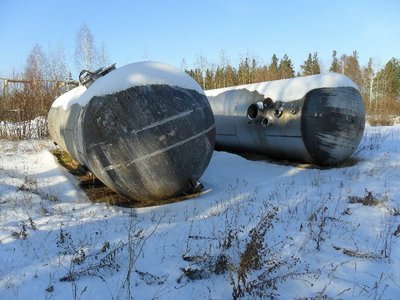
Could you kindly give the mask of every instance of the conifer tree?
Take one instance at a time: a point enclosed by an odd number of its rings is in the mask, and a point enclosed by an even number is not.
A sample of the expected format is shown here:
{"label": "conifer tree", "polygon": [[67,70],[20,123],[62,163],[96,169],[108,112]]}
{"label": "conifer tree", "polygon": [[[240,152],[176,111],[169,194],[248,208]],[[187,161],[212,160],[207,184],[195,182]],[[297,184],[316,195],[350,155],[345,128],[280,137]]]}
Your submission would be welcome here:
{"label": "conifer tree", "polygon": [[312,75],[312,66],[313,60],[312,62],[312,57],[311,53],[309,53],[307,59],[303,62],[305,63],[300,66],[302,70],[302,71],[301,75],[303,76]]}
{"label": "conifer tree", "polygon": [[334,72],[341,73],[342,71],[342,69],[339,63],[337,56],[337,51],[335,50],[333,50],[332,59],[331,65],[329,70],[331,71],[329,72]]}
{"label": "conifer tree", "polygon": [[219,66],[217,66],[215,73],[214,79],[215,83],[214,84],[216,88],[226,87],[225,86],[225,81],[226,83],[225,76],[225,72],[223,67]]}
{"label": "conifer tree", "polygon": [[207,68],[205,74],[205,89],[211,89],[215,88],[214,81],[215,83],[214,77],[214,73],[213,68]]}
{"label": "conifer tree", "polygon": [[194,69],[186,70],[186,73],[190,76],[200,85],[204,88],[203,85],[204,80],[203,79],[203,75],[201,70],[199,69],[201,68],[196,68]]}
{"label": "conifer tree", "polygon": [[289,78],[293,78],[295,73],[294,71],[293,64],[291,60],[286,53],[280,61],[278,68],[279,77],[280,79]]}
{"label": "conifer tree", "polygon": [[250,82],[250,70],[249,59],[246,55],[246,57],[241,59],[241,61],[239,65],[238,74],[239,80],[239,84],[249,84]]}
{"label": "conifer tree", "polygon": [[279,79],[278,64],[278,59],[276,55],[274,53],[271,59],[271,63],[268,68],[269,77],[268,80],[274,80]]}
{"label": "conifer tree", "polygon": [[400,64],[399,59],[393,58],[388,61],[383,69],[378,73],[377,78],[381,85],[381,92],[389,96],[397,98],[400,96]]}
{"label": "conifer tree", "polygon": [[252,82],[258,83],[256,82],[261,82],[269,80],[268,79],[268,66],[266,65],[258,67],[257,66],[254,72],[254,81]]}
{"label": "conifer tree", "polygon": [[318,54],[317,52],[314,52],[312,59],[312,66],[311,64],[312,68],[311,73],[312,75],[316,74],[320,74],[321,73],[321,69],[319,61]]}
{"label": "conifer tree", "polygon": [[256,71],[258,67],[257,64],[256,59],[253,57],[251,61],[251,63],[249,73],[249,83],[254,83],[255,81]]}
{"label": "conifer tree", "polygon": [[303,76],[318,74],[320,73],[320,67],[319,63],[318,54],[319,53],[315,52],[314,53],[312,56],[310,52],[306,61],[305,61],[303,65],[301,65],[302,73]]}
{"label": "conifer tree", "polygon": [[236,68],[231,66],[232,65],[228,64],[225,69],[226,86],[231,86],[238,85],[238,78]]}
{"label": "conifer tree", "polygon": [[388,61],[383,69],[379,71],[376,77],[376,94],[377,100],[375,103],[374,114],[382,118],[383,115],[386,115],[386,118],[390,118],[395,115],[400,115],[400,63],[398,59],[393,58]]}

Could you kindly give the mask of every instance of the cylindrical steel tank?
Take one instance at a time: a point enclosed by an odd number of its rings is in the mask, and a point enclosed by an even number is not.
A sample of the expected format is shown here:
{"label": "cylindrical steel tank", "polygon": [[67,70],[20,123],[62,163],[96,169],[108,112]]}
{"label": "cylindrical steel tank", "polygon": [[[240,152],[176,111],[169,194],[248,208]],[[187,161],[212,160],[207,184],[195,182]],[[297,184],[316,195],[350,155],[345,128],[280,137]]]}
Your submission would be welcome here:
{"label": "cylindrical steel tank", "polygon": [[359,144],[363,134],[365,123],[365,112],[363,102],[356,84],[344,75],[335,73],[322,74],[225,88],[205,91],[209,100],[214,114],[216,125],[216,148],[229,151],[255,152],[279,159],[312,163],[325,166],[339,164],[347,159],[355,150]]}
{"label": "cylindrical steel tank", "polygon": [[85,166],[108,187],[135,200],[162,200],[189,190],[190,186],[202,175],[211,158],[215,143],[215,126],[213,114],[206,96],[200,86],[190,77],[180,70],[167,64],[151,62],[143,62],[130,64],[108,72],[103,76],[94,76],[90,80],[57,98],[50,109],[48,116],[49,132],[54,141],[80,163]]}

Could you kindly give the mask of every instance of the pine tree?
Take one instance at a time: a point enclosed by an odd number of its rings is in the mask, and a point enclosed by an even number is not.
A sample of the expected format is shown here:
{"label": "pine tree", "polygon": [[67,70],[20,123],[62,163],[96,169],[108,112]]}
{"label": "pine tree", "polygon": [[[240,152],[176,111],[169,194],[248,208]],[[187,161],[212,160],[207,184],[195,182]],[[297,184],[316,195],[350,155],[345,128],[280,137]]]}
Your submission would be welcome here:
{"label": "pine tree", "polygon": [[260,82],[267,81],[268,79],[268,66],[266,65],[258,67],[257,67],[254,72],[254,82]]}
{"label": "pine tree", "polygon": [[251,61],[251,64],[249,72],[249,83],[254,83],[255,81],[256,73],[257,67],[258,69],[256,59],[253,57]]}
{"label": "pine tree", "polygon": [[308,56],[307,60],[306,60],[303,62],[305,63],[300,66],[303,71],[302,71],[301,75],[303,76],[312,75],[312,66],[313,62],[311,53],[309,53]]}
{"label": "pine tree", "polygon": [[314,53],[312,56],[310,52],[306,61],[305,61],[303,65],[301,65],[302,73],[303,76],[318,74],[320,73],[320,67],[319,63],[318,54],[319,53],[315,52]]}
{"label": "pine tree", "polygon": [[214,79],[215,83],[214,84],[215,88],[218,88],[225,87],[225,72],[223,67],[217,66],[215,73]]}
{"label": "pine tree", "polygon": [[275,80],[279,79],[278,63],[278,59],[276,55],[274,53],[271,59],[271,63],[268,68],[269,77],[268,80]]}
{"label": "pine tree", "polygon": [[386,115],[386,121],[394,115],[400,115],[400,63],[398,59],[393,58],[388,61],[383,69],[379,71],[376,77],[376,95],[377,99],[375,109],[374,108],[375,115],[377,115],[381,118]]}
{"label": "pine tree", "polygon": [[377,80],[381,83],[381,92],[386,95],[397,98],[400,96],[400,63],[398,59],[393,58],[388,61],[383,69],[379,72],[377,76]]}
{"label": "pine tree", "polygon": [[329,70],[331,71],[329,72],[334,72],[341,73],[342,71],[342,69],[340,65],[336,55],[337,55],[337,51],[335,50],[333,50],[332,59],[331,65]]}
{"label": "pine tree", "polygon": [[225,69],[226,86],[234,86],[239,84],[238,82],[238,78],[237,71],[235,68],[230,65],[227,65]]}
{"label": "pine tree", "polygon": [[239,84],[249,84],[250,82],[250,71],[249,58],[246,56],[244,59],[242,58],[240,63],[239,66],[238,70]]}
{"label": "pine tree", "polygon": [[319,61],[318,54],[317,52],[314,52],[312,59],[312,68],[311,73],[312,75],[316,74],[320,74],[321,73],[321,69]]}
{"label": "pine tree", "polygon": [[213,68],[207,68],[205,74],[205,89],[211,89],[215,88],[214,72]]}
{"label": "pine tree", "polygon": [[198,68],[186,70],[184,71],[195,80],[198,84],[202,86],[203,90],[204,89],[203,85],[204,81],[203,79],[203,75],[202,71]]}
{"label": "pine tree", "polygon": [[295,73],[294,71],[293,64],[291,60],[288,56],[286,53],[280,61],[278,68],[279,79],[289,78],[293,78]]}
{"label": "pine tree", "polygon": [[385,66],[384,70],[388,83],[388,94],[392,96],[397,98],[399,97],[400,89],[400,63],[398,59],[392,58]]}

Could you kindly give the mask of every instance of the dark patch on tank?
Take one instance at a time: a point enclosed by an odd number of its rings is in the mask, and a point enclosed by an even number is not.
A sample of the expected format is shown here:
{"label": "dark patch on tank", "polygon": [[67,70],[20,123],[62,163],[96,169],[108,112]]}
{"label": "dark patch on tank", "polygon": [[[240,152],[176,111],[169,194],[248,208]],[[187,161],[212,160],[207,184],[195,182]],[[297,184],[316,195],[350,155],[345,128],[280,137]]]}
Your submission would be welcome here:
{"label": "dark patch on tank", "polygon": [[209,96],[210,102],[215,115],[217,139],[217,150],[234,151],[243,151],[262,154],[279,159],[286,159],[319,164],[323,166],[329,166],[341,163],[345,160],[354,152],[362,137],[365,123],[365,113],[362,99],[358,90],[351,87],[337,87],[335,88],[319,88],[311,90],[303,98],[291,101],[287,99],[272,99],[265,95],[243,89],[232,89],[215,96]]}
{"label": "dark patch on tank", "polygon": [[93,170],[97,177],[111,188],[132,198],[143,200],[151,200],[171,197],[177,195],[187,188],[187,184],[192,178],[197,179],[202,175],[211,157],[215,142],[215,134],[214,119],[206,97],[196,91],[165,85],[150,85],[146,86],[138,86],[110,95],[95,97],[84,107],[81,117],[81,122],[86,125],[82,128],[82,136],[83,146],[89,169]]}
{"label": "dark patch on tank", "polygon": [[305,146],[314,162],[321,165],[332,165],[340,163],[347,159],[355,150],[360,142],[363,134],[365,123],[365,113],[362,99],[358,90],[351,87],[339,87],[335,88],[321,88],[312,90],[306,94],[302,111],[301,129]]}

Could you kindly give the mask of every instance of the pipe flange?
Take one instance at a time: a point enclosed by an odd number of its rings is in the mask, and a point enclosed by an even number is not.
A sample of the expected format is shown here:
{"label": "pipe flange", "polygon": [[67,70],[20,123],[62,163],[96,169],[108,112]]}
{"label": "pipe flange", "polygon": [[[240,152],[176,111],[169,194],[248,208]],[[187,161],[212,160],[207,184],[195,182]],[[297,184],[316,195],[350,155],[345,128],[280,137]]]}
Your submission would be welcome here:
{"label": "pipe flange", "polygon": [[263,118],[261,121],[261,126],[265,128],[270,127],[272,124],[272,120],[270,118],[266,117],[267,118]]}
{"label": "pipe flange", "polygon": [[259,108],[257,104],[255,102],[248,107],[246,115],[248,119],[252,121],[256,119],[258,115]]}
{"label": "pipe flange", "polygon": [[283,112],[283,108],[281,107],[278,108],[274,110],[274,115],[276,118],[280,118],[282,116]]}

